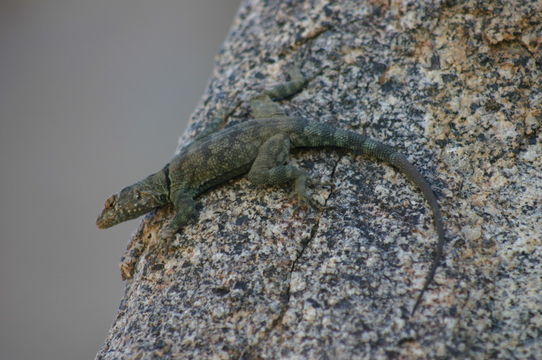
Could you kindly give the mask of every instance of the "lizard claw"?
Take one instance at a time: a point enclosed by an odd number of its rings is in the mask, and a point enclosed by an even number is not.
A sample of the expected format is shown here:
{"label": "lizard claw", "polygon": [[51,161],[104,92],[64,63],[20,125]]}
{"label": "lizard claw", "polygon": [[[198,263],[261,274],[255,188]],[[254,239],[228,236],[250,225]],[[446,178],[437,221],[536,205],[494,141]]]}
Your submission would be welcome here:
{"label": "lizard claw", "polygon": [[309,180],[311,185],[315,187],[325,188],[328,187],[333,187],[334,185],[334,183],[330,181],[323,181],[312,179]]}
{"label": "lizard claw", "polygon": [[319,203],[307,194],[305,193],[301,194],[296,192],[292,196],[295,197],[296,204],[295,205],[294,211],[296,211],[303,207],[310,208],[318,210],[320,210],[322,207]]}

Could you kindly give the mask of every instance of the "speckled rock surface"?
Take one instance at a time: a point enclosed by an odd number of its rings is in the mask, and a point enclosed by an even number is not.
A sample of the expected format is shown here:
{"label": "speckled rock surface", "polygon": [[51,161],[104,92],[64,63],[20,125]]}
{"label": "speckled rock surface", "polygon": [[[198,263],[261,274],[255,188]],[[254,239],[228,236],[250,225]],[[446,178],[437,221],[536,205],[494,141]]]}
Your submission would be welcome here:
{"label": "speckled rock surface", "polygon": [[329,149],[296,152],[292,160],[317,179],[332,182],[332,187],[315,187],[313,196],[323,205],[323,210],[294,209],[289,187],[257,189],[241,178],[202,195],[200,221],[185,228],[167,251],[153,243],[168,208],[144,219],[130,246],[133,260],[123,271],[129,278],[118,315],[96,359],[231,359],[306,359],[409,358],[536,359],[542,352],[542,2],[538,1],[338,1],[244,1],[219,56],[212,79],[179,146],[185,146],[221,108],[240,103],[228,119],[229,124],[247,120],[248,108],[244,102],[268,84],[284,79],[283,69],[299,58],[304,74],[317,75],[302,93],[282,103],[288,112],[365,133],[399,148],[433,184],[443,211],[447,233],[446,258],[415,317],[408,316],[425,276],[436,237],[429,209],[417,189],[391,167],[367,158]]}

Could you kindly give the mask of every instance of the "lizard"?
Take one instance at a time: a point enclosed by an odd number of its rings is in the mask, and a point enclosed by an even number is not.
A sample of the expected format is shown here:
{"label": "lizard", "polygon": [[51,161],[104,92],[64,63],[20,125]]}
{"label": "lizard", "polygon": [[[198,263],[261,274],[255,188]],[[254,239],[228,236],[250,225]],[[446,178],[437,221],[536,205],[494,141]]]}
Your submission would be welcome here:
{"label": "lizard", "polygon": [[[107,199],[103,209],[96,222],[98,228],[108,228],[119,223],[136,218],[157,208],[172,204],[176,214],[160,231],[159,238],[171,238],[179,229],[197,219],[198,213],[194,199],[210,189],[245,174],[250,182],[258,186],[269,186],[293,182],[295,192],[300,202],[315,205],[305,188],[308,180],[306,172],[288,163],[289,151],[294,148],[342,148],[373,157],[391,165],[397,169],[419,188],[431,208],[438,239],[425,280],[411,313],[413,315],[420,304],[424,294],[433,280],[437,268],[443,256],[445,233],[440,207],[429,183],[405,156],[392,147],[369,137],[325,123],[300,117],[288,116],[276,101],[290,97],[300,91],[309,80],[301,74],[300,68],[296,67],[290,72],[290,80],[262,92],[251,101],[253,119],[217,131],[208,127],[203,134],[173,157],[163,168],[140,181],[121,190]],[[214,119],[212,127],[218,126],[218,122]]]}

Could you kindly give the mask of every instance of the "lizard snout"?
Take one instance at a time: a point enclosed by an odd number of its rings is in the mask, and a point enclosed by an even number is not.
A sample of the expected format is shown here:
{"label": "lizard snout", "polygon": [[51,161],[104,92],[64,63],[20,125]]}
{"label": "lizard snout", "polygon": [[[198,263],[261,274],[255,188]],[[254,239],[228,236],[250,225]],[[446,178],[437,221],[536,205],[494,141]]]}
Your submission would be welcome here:
{"label": "lizard snout", "polygon": [[115,194],[106,199],[104,206],[104,208],[101,213],[96,220],[96,224],[98,228],[103,229],[111,227],[115,224],[115,213],[114,209],[117,202],[118,196]]}

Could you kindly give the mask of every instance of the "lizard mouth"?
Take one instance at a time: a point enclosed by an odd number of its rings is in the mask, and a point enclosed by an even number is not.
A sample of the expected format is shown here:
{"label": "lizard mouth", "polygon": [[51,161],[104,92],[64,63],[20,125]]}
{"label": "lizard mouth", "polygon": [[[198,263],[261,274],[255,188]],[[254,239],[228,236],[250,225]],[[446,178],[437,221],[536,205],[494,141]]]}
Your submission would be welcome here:
{"label": "lizard mouth", "polygon": [[105,223],[101,217],[99,217],[96,222],[97,227],[101,229],[103,229],[107,228],[107,227]]}
{"label": "lizard mouth", "polygon": [[96,223],[97,227],[101,229],[105,229],[111,226],[107,220],[101,215],[100,215],[96,221]]}
{"label": "lizard mouth", "polygon": [[118,195],[112,195],[105,201],[104,208],[101,213],[96,220],[96,224],[98,228],[103,229],[108,228],[112,226],[116,223],[115,212],[115,207],[117,203]]}

